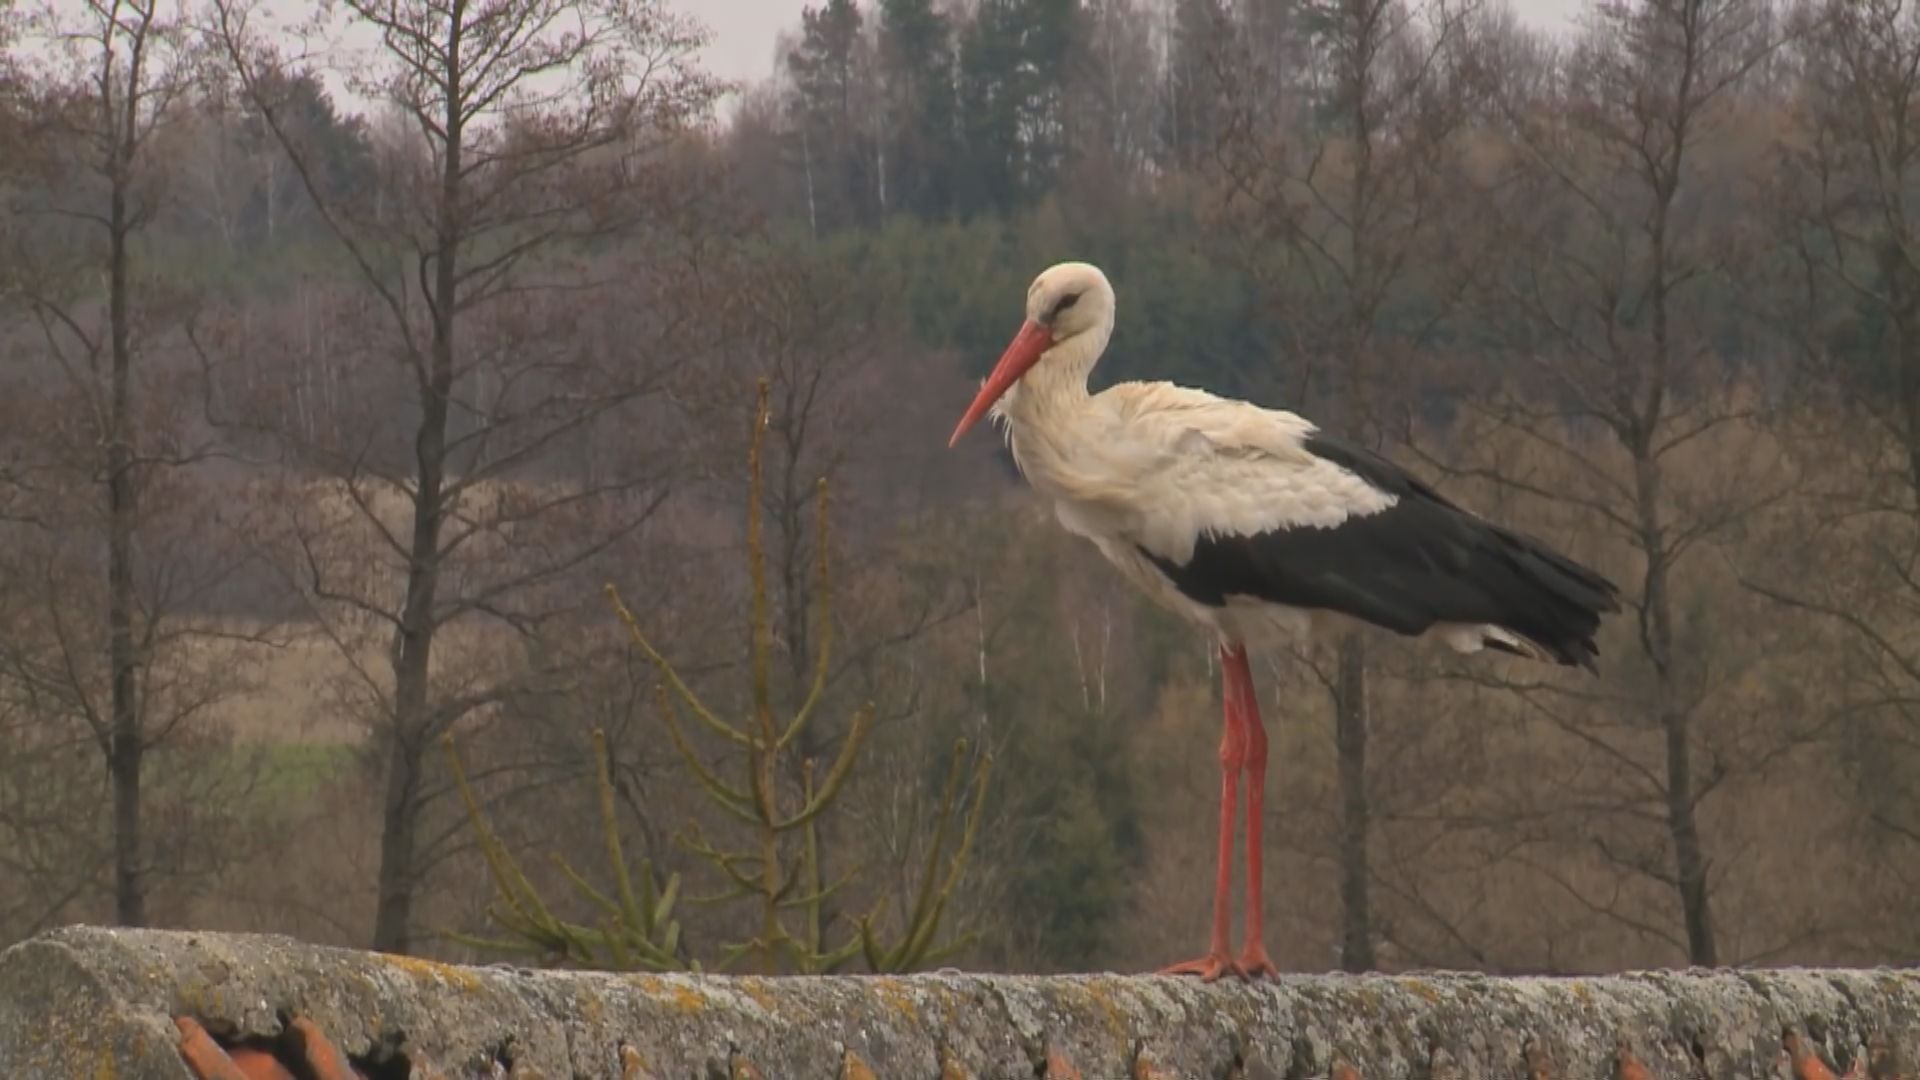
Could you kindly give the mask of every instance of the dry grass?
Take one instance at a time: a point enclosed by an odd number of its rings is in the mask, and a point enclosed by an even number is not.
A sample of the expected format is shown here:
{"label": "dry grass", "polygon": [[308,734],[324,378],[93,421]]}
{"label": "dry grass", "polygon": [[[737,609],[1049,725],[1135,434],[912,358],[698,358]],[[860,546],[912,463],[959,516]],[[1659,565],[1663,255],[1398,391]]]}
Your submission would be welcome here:
{"label": "dry grass", "polygon": [[[367,703],[373,693],[385,697],[392,688],[385,649],[376,634],[360,633],[330,635],[310,626],[267,625],[254,620],[226,619],[212,624],[223,636],[197,639],[192,646],[217,662],[247,669],[247,687],[216,704],[208,716],[219,729],[244,741],[314,744],[350,744],[364,741],[370,728]],[[436,639],[436,677],[465,680],[512,662],[517,636],[498,625],[472,620],[444,627]]]}

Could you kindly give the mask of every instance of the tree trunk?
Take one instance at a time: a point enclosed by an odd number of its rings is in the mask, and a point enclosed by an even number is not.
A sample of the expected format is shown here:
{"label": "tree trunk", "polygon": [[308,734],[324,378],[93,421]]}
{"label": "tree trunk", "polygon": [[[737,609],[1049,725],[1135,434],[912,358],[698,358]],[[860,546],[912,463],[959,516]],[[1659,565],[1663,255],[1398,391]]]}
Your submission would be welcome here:
{"label": "tree trunk", "polygon": [[[438,732],[429,691],[432,650],[438,627],[435,609],[440,556],[439,537],[444,514],[449,403],[453,386],[461,213],[462,128],[457,84],[449,94],[444,163],[437,208],[435,270],[429,301],[434,324],[430,352],[418,373],[421,413],[416,435],[416,475],[407,592],[392,658],[395,680],[393,725],[383,817],[379,889],[373,948],[402,954],[410,949],[412,905],[418,888],[417,825],[422,810],[421,783],[425,752]],[[449,51],[457,56],[458,29],[456,25]]]}
{"label": "tree trunk", "polygon": [[[1643,598],[1643,644],[1655,670],[1655,709],[1665,736],[1667,824],[1674,849],[1674,884],[1680,898],[1691,964],[1710,967],[1716,964],[1705,859],[1697,824],[1691,762],[1691,708],[1681,704],[1675,685],[1672,599],[1668,580],[1669,556],[1660,515],[1663,475],[1651,441],[1663,418],[1672,369],[1673,345],[1668,304],[1673,287],[1668,272],[1670,213],[1680,180],[1685,131],[1689,115],[1683,111],[1677,119],[1670,163],[1652,177],[1656,202],[1650,233],[1653,359],[1658,365],[1648,382],[1633,450],[1641,545],[1647,562]],[[1691,81],[1692,58],[1680,80],[1679,100],[1686,101]]]}
{"label": "tree trunk", "polygon": [[[407,594],[392,660],[395,679],[393,724],[384,807],[378,902],[373,947],[381,951],[406,952],[410,945],[411,904],[417,887],[416,825],[421,809],[421,775],[425,753],[435,734],[429,690],[430,661],[437,625],[434,612],[445,479],[445,439],[452,366],[451,314],[438,317],[433,347],[432,368],[416,438],[417,478]],[[442,269],[451,268],[452,258],[441,259]],[[450,281],[441,296],[452,297]],[[449,306],[441,303],[437,310],[448,313]]]}
{"label": "tree trunk", "polygon": [[[1886,307],[1896,339],[1894,371],[1895,391],[1900,406],[1901,436],[1905,444],[1908,469],[1907,481],[1911,491],[1920,493],[1920,310],[1920,287],[1913,263],[1907,258],[1905,246],[1890,236],[1876,249],[1876,259],[1887,289]],[[1920,508],[1920,496],[1912,504]]]}
{"label": "tree trunk", "polygon": [[133,554],[136,494],[133,481],[130,318],[128,308],[128,266],[125,170],[117,164],[112,171],[110,222],[109,310],[111,343],[110,409],[107,453],[108,595],[111,730],[108,751],[113,810],[116,921],[124,926],[144,926],[146,921],[141,832],[141,775],[144,750],[139,721],[137,667],[133,636]]}
{"label": "tree trunk", "polygon": [[1340,848],[1342,921],[1341,966],[1347,972],[1365,972],[1375,968],[1369,892],[1369,799],[1366,785],[1368,729],[1367,672],[1364,640],[1356,633],[1343,638],[1338,648],[1338,678],[1336,700],[1336,738],[1342,815]]}
{"label": "tree trunk", "polygon": [[1675,849],[1675,869],[1687,934],[1690,964],[1712,968],[1718,963],[1712,923],[1707,878],[1707,869],[1695,817],[1689,743],[1690,721],[1686,710],[1672,709],[1663,718],[1666,731],[1668,770],[1667,791],[1669,826]]}
{"label": "tree trunk", "polygon": [[1636,469],[1642,547],[1648,562],[1644,584],[1643,645],[1655,670],[1654,708],[1665,736],[1667,826],[1674,851],[1674,884],[1681,900],[1690,964],[1714,967],[1717,954],[1712,927],[1706,863],[1697,823],[1691,760],[1691,711],[1680,705],[1674,681],[1673,619],[1663,529],[1657,515],[1661,482],[1657,462],[1642,456]]}
{"label": "tree trunk", "polygon": [[800,130],[803,155],[803,174],[805,182],[809,236],[817,239],[819,234],[810,141],[804,121]]}
{"label": "tree trunk", "polygon": [[[411,945],[412,905],[416,890],[417,826],[424,748],[418,722],[401,722],[399,718],[423,714],[425,693],[424,665],[431,639],[430,635],[416,648],[403,639],[396,671],[404,686],[396,696],[396,723],[388,753],[386,790],[383,803],[381,857],[378,871],[376,916],[372,948],[382,952],[407,953]],[[422,667],[419,677],[411,673],[416,664]]]}

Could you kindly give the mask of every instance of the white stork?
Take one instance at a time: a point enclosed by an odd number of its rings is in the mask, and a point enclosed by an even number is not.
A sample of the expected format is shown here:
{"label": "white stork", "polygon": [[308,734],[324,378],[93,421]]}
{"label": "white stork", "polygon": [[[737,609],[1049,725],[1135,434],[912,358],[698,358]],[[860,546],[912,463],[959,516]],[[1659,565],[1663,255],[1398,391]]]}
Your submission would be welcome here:
{"label": "white stork", "polygon": [[[1210,946],[1205,957],[1162,969],[1168,974],[1267,976],[1277,972],[1262,942],[1261,839],[1267,745],[1245,649],[1368,624],[1409,636],[1433,636],[1462,653],[1489,649],[1593,670],[1600,615],[1620,609],[1614,584],[1529,538],[1488,523],[1372,452],[1329,438],[1303,417],[1161,382],[1123,383],[1090,395],[1086,384],[1115,327],[1115,293],[1098,267],[1071,261],[1048,268],[1029,286],[1024,324],[957,425],[950,447],[988,411],[1005,423],[1014,459],[1033,487],[1052,500],[1062,525],[1094,543],[1134,586],[1217,637],[1222,666],[1224,725],[1216,887]],[[1229,898],[1238,777],[1246,775],[1247,923],[1241,952],[1229,954]]]}

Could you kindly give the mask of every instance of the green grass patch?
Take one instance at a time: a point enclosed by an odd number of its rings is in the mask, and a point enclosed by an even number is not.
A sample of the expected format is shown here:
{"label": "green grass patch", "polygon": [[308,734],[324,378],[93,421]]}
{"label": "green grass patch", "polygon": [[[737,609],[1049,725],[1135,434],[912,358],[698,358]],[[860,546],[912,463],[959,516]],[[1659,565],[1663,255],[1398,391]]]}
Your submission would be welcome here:
{"label": "green grass patch", "polygon": [[303,798],[310,795],[353,764],[357,748],[351,744],[336,742],[303,743],[293,742],[278,742],[235,749],[236,755],[259,754],[260,770],[255,794],[271,802]]}

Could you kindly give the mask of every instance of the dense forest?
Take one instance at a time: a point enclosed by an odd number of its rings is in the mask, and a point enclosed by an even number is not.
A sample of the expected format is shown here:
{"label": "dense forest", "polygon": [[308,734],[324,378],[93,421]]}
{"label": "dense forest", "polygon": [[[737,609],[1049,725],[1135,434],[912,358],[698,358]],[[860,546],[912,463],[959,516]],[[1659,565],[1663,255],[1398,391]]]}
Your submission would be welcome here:
{"label": "dense forest", "polygon": [[[1024,488],[995,437],[944,444],[1045,265],[1097,262],[1119,292],[1118,330],[1095,381],[1161,377],[1298,411],[1401,462],[1461,503],[1545,538],[1621,584],[1596,675],[1363,634],[1255,659],[1272,745],[1266,829],[1268,943],[1281,967],[1569,972],[1687,964],[1914,963],[1920,945],[1920,10],[1896,0],[1595,0],[1566,36],[1535,34],[1496,0],[820,0],[784,33],[769,81],[730,87],[699,70],[697,6],[658,0],[344,0],[296,19],[255,0],[0,0],[0,944],[70,920],[266,930],[464,959],[498,918],[503,852],[559,913],[592,923],[596,904],[548,854],[604,889],[603,820],[654,870],[684,882],[673,962],[747,963],[756,922],[728,901],[767,882],[816,943],[912,931],[966,817],[966,862],[938,895],[955,963],[1000,970],[1143,970],[1189,954],[1208,918],[1219,707],[1211,642],[1142,602]],[[720,850],[767,793],[806,806],[825,789],[833,806],[739,862]],[[722,716],[797,716],[778,771]]]}

